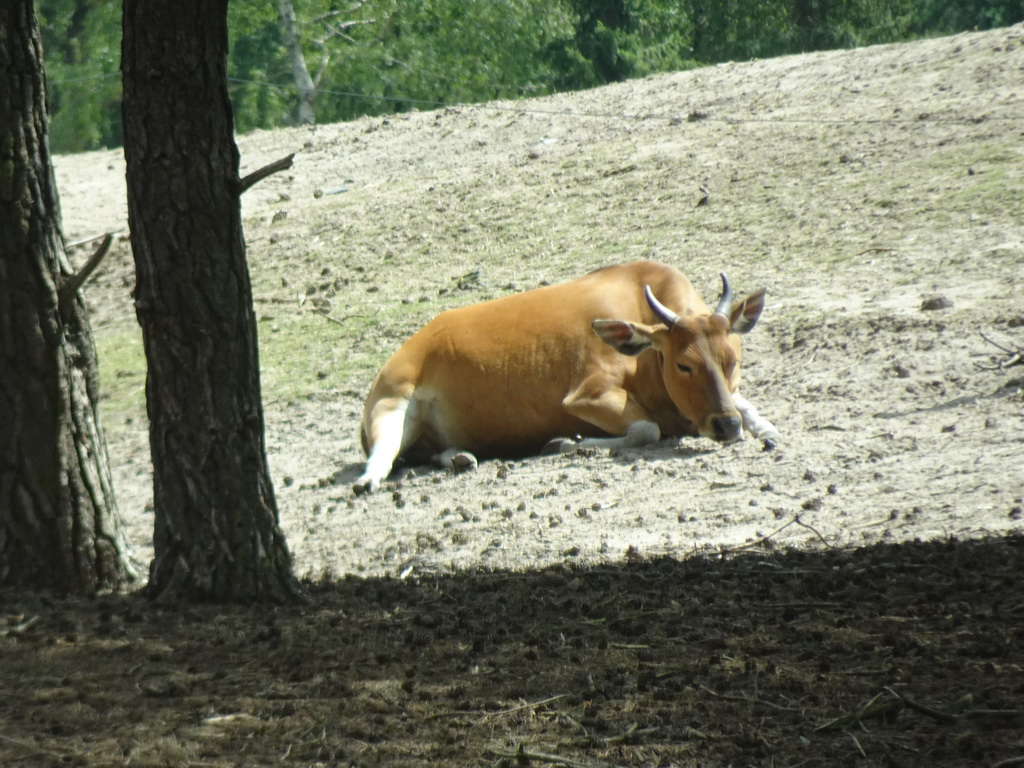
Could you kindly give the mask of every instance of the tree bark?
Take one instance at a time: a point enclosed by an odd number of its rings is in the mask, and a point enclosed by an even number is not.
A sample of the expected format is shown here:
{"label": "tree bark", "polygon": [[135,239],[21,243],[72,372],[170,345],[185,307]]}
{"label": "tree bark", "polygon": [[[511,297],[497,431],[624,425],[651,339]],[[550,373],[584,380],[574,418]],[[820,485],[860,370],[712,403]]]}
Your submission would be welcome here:
{"label": "tree bark", "polygon": [[40,35],[31,0],[10,0],[0,3],[0,586],[15,586],[86,595],[122,587],[135,576],[116,510],[105,442],[97,407],[99,397],[96,355],[85,305],[75,286],[65,291],[63,313],[59,296],[72,271],[65,254],[58,199],[48,147]]}
{"label": "tree bark", "polygon": [[279,18],[283,40],[289,59],[298,95],[297,122],[301,125],[310,125],[315,123],[315,103],[317,94],[314,82],[308,71],[300,40],[294,7],[291,0],[279,0]]}
{"label": "tree bark", "polygon": [[237,150],[226,83],[227,0],[184,0],[174,3],[125,0],[121,65],[124,79],[123,113],[131,237],[136,267],[136,313],[142,328],[148,367],[146,387],[154,475],[155,557],[150,570],[149,595],[157,600],[282,601],[298,593],[286,544],[278,525],[278,513],[266,458],[255,319],[241,221]]}

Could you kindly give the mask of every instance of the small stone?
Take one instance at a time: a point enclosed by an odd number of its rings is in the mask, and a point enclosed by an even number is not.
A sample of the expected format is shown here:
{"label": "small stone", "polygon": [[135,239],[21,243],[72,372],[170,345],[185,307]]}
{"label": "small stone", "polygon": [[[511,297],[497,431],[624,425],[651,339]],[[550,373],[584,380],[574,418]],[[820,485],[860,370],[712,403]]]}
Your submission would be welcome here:
{"label": "small stone", "polygon": [[922,311],[933,311],[951,308],[953,305],[951,300],[944,296],[937,296],[924,299],[920,307]]}

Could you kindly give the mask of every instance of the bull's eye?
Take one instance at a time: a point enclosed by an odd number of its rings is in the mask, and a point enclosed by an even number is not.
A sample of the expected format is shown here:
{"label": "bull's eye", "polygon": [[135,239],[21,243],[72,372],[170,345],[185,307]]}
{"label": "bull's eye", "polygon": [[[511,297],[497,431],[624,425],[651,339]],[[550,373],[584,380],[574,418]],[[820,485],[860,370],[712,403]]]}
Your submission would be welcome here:
{"label": "bull's eye", "polygon": [[692,375],[693,371],[691,367],[682,363],[677,363],[677,366],[680,371],[688,375]]}

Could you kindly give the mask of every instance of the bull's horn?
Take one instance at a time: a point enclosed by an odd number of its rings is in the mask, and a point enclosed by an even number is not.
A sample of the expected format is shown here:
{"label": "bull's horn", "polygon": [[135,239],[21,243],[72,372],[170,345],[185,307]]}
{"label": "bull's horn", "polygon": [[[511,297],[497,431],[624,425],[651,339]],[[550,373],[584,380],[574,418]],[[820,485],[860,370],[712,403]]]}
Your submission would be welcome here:
{"label": "bull's horn", "polygon": [[654,296],[649,285],[645,285],[645,295],[648,303],[655,314],[664,324],[670,328],[678,321],[678,315],[659,302]]}
{"label": "bull's horn", "polygon": [[729,318],[732,310],[733,296],[731,288],[727,279],[724,273],[720,273],[723,285],[723,288],[721,296],[714,312]]}

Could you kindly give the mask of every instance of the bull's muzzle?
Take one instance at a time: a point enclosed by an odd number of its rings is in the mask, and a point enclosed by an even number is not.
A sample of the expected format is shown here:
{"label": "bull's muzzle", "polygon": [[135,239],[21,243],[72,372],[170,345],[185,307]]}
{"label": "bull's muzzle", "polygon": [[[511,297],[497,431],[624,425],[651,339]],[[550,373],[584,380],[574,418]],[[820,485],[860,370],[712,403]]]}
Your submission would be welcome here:
{"label": "bull's muzzle", "polygon": [[742,421],[738,415],[724,415],[714,417],[710,420],[713,433],[712,437],[717,441],[723,443],[730,443],[740,439],[742,431]]}

